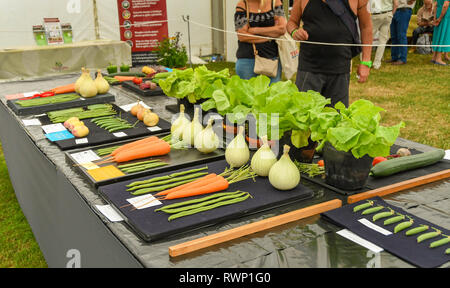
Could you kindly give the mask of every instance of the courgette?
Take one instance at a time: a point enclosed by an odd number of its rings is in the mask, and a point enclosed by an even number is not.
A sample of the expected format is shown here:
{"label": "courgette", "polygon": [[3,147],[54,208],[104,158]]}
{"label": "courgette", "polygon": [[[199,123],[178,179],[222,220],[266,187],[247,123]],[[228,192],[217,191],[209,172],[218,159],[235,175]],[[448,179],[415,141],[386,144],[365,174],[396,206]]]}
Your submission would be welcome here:
{"label": "courgette", "polygon": [[434,164],[443,159],[445,155],[445,151],[441,149],[434,150],[418,154],[396,158],[385,161],[379,163],[370,170],[370,175],[376,177],[383,177],[392,175],[400,172],[414,169]]}

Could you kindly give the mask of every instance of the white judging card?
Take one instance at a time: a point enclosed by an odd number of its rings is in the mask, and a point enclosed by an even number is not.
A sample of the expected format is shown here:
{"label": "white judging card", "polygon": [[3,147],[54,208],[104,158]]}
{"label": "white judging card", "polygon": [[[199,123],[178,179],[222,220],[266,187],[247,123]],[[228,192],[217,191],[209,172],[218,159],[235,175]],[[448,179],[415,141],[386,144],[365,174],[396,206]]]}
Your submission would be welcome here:
{"label": "white judging card", "polygon": [[369,228],[382,234],[386,236],[388,236],[392,234],[393,233],[375,224],[364,218],[360,219],[357,221]]}
{"label": "white judging card", "polygon": [[450,160],[450,150],[446,150],[445,153],[444,159],[449,160]]}
{"label": "white judging card", "polygon": [[161,128],[157,126],[152,126],[154,127],[147,127],[148,130],[152,132],[163,130]]}
{"label": "white judging card", "polygon": [[62,123],[57,123],[59,124],[54,124],[46,125],[42,126],[43,131],[44,129],[45,134],[49,134],[51,133],[63,131],[67,130]]}
{"label": "white judging card", "polygon": [[118,133],[113,133],[114,136],[119,138],[124,137],[125,137],[128,135],[123,132],[116,132]]}
{"label": "white judging card", "polygon": [[39,121],[40,120],[35,118],[33,119],[26,119],[22,120],[23,124],[26,126],[39,126],[43,124]]}
{"label": "white judging card", "polygon": [[88,150],[80,152],[70,154],[73,159],[79,164],[82,164],[87,163],[101,159],[93,150]]}
{"label": "white judging card", "polygon": [[75,139],[75,143],[78,145],[80,144],[84,144],[88,143],[88,139],[86,138],[78,138],[80,139]]}
{"label": "white judging card", "polygon": [[136,209],[143,209],[154,206],[155,206],[163,204],[151,195],[143,195],[136,197],[127,199],[127,203],[128,202],[133,205]]}
{"label": "white judging card", "polygon": [[337,232],[336,233],[341,236],[350,240],[370,250],[375,253],[379,253],[383,251],[384,249],[362,238],[350,231],[346,229],[344,229]]}
{"label": "white judging card", "polygon": [[[133,103],[120,106],[121,109],[127,112],[129,112],[133,106],[137,105],[139,103],[137,102]],[[138,102],[145,108],[151,109],[151,107],[150,107],[144,103],[142,102]]]}
{"label": "white judging card", "polygon": [[95,205],[99,212],[100,211],[109,221],[114,222],[119,222],[125,220],[109,205]]}

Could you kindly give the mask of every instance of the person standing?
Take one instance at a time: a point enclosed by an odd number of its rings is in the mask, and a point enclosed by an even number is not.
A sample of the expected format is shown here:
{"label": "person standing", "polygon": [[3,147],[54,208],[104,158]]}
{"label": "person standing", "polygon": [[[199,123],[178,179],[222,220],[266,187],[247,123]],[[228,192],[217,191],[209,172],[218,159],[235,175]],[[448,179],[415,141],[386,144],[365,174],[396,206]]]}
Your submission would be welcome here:
{"label": "person standing", "polygon": [[[236,64],[236,74],[243,79],[248,79],[258,76],[254,73],[255,59],[253,43],[259,56],[270,59],[279,59],[278,46],[275,40],[259,37],[258,36],[277,38],[285,34],[286,28],[286,21],[281,0],[276,0],[274,5],[274,0],[244,0],[237,3],[235,15],[234,14],[235,29],[238,34],[238,48],[236,54],[237,59]],[[271,77],[271,84],[281,80],[282,68],[279,60],[278,63],[278,70],[275,77]],[[248,13],[249,19],[246,18]]]}
{"label": "person standing", "polygon": [[[355,29],[351,29],[350,24],[356,26],[356,21],[358,20],[362,44],[367,44],[362,47],[362,59],[357,72],[360,83],[366,82],[369,76],[371,65],[372,23],[370,14],[368,10],[368,0],[338,0],[345,4],[344,11],[350,16],[351,21],[345,22],[333,12],[331,5],[337,4],[324,0],[296,0],[291,11],[291,15],[288,21],[287,30],[296,41],[303,41],[300,45],[299,65],[297,74],[296,83],[300,91],[313,90],[320,93],[325,97],[331,99],[331,105],[333,106],[340,101],[348,107],[349,101],[349,92],[351,61],[352,57],[356,56],[351,46],[344,45],[355,43]],[[307,41],[327,43],[342,43],[343,45],[309,44]]]}
{"label": "person standing", "polygon": [[[373,63],[373,68],[378,70],[381,66],[381,61],[384,55],[385,45],[390,38],[389,31],[393,16],[394,15],[398,5],[398,0],[371,0],[369,1],[372,18],[373,28],[373,33],[374,37],[378,32],[378,42],[381,46],[377,46],[376,52]],[[428,1],[433,1],[431,0],[425,0]]]}
{"label": "person standing", "polygon": [[[450,45],[450,14],[448,10],[450,4],[450,0],[438,0],[433,10],[435,20],[434,24],[435,26],[433,36],[432,45]],[[442,59],[442,54],[447,54],[446,58],[448,61],[448,52],[450,52],[450,47],[433,47],[433,56],[432,61],[434,61],[434,64],[448,66]]]}
{"label": "person standing", "polygon": [[418,27],[413,31],[412,42],[413,45],[417,44],[417,41],[420,35],[426,33],[433,33],[434,25],[433,2],[433,0],[424,0],[424,3],[422,7],[418,10],[417,15],[417,23]]}
{"label": "person standing", "polygon": [[406,45],[404,46],[392,46],[391,51],[391,60],[387,61],[394,65],[403,65],[407,63],[408,46],[406,46],[408,43],[407,36],[407,32],[409,25],[410,20],[412,13],[412,9],[415,4],[415,0],[398,0],[398,7],[395,13],[390,27],[391,33],[391,41],[393,45]]}

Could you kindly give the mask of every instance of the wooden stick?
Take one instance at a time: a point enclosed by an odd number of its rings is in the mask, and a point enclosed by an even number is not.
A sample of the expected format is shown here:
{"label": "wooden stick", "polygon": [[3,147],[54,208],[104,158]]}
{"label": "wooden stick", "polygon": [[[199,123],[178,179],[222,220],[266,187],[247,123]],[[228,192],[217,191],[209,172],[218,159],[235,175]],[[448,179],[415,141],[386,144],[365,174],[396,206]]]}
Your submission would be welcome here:
{"label": "wooden stick", "polygon": [[365,192],[350,196],[346,199],[349,204],[377,196],[383,196],[404,190],[440,180],[445,179],[450,177],[450,169],[445,170],[412,179],[379,188]]}
{"label": "wooden stick", "polygon": [[171,257],[175,257],[196,251],[208,247],[235,239],[278,226],[305,218],[338,208],[342,206],[342,201],[337,199],[329,201],[283,214],[265,219],[257,222],[248,224],[235,228],[197,239],[169,247],[169,254]]}

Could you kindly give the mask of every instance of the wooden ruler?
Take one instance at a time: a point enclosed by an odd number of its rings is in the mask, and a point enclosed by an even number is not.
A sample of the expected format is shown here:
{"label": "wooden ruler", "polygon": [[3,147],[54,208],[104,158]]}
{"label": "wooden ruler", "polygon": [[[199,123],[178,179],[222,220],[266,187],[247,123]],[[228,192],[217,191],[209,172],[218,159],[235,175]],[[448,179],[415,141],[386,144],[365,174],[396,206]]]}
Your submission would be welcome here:
{"label": "wooden ruler", "polygon": [[354,203],[363,200],[371,198],[377,196],[383,196],[404,190],[437,181],[445,179],[450,177],[450,169],[445,170],[423,176],[415,178],[383,187],[365,192],[353,195],[348,197],[347,200],[348,203]]}
{"label": "wooden ruler", "polygon": [[169,247],[169,255],[172,257],[176,257],[208,247],[222,243],[265,230],[315,215],[338,208],[342,206],[342,201],[337,199],[329,201],[283,214],[265,219],[260,221],[248,224],[235,228],[197,239]]}

